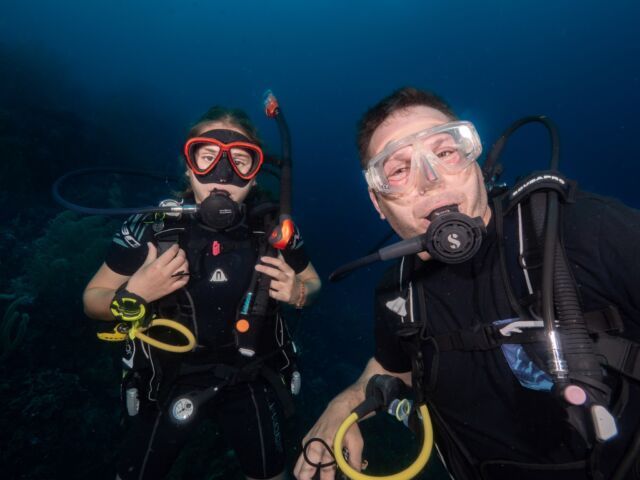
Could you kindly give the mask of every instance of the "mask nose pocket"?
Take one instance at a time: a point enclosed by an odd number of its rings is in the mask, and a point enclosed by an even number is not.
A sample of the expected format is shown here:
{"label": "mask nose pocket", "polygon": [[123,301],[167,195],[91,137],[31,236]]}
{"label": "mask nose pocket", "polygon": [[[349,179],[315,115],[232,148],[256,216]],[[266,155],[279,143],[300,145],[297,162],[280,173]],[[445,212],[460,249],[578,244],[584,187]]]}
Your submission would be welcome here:
{"label": "mask nose pocket", "polygon": [[232,179],[233,173],[234,173],[230,164],[230,159],[227,153],[225,151],[222,157],[214,169],[214,173],[217,177],[217,183],[230,183]]}
{"label": "mask nose pocket", "polygon": [[416,147],[413,161],[415,166],[417,164],[418,169],[425,179],[431,182],[436,182],[440,179],[435,168],[435,164],[437,163],[437,157],[432,152]]}

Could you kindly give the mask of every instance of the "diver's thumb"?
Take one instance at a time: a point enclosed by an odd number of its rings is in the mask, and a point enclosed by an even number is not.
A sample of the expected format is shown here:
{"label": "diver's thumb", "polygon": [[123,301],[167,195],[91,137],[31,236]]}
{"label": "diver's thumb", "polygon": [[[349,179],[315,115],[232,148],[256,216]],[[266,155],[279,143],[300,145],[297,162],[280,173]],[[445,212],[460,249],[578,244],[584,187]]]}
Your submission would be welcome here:
{"label": "diver's thumb", "polygon": [[148,252],[145,260],[144,265],[147,265],[151,263],[157,259],[157,249],[155,245],[151,242],[147,242]]}

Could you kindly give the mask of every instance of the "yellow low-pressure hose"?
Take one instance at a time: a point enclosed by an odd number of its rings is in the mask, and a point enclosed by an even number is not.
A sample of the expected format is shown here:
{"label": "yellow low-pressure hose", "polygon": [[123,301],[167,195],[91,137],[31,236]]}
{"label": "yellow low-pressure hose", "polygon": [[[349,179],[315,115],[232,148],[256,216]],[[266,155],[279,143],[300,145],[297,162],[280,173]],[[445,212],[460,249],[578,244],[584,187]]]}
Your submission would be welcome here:
{"label": "yellow low-pressure hose", "polygon": [[[193,333],[187,328],[181,324],[173,320],[156,318],[151,321],[147,327],[141,328],[132,328],[129,333],[131,337],[134,337],[155,347],[167,351],[177,353],[184,353],[192,350],[196,343]],[[173,345],[161,342],[143,333],[155,326],[164,326],[177,331],[185,337],[188,343],[185,345]]]}
{"label": "yellow low-pressure hose", "polygon": [[344,421],[338,430],[334,442],[334,452],[338,466],[342,472],[352,480],[408,480],[414,478],[424,467],[427,463],[431,454],[433,445],[433,431],[430,416],[426,405],[422,405],[418,408],[422,418],[422,423],[424,431],[424,438],[422,448],[417,458],[414,463],[404,470],[395,474],[384,476],[377,476],[367,475],[357,471],[350,466],[342,454],[342,445],[344,437],[349,427],[358,421],[358,415],[354,412]]}

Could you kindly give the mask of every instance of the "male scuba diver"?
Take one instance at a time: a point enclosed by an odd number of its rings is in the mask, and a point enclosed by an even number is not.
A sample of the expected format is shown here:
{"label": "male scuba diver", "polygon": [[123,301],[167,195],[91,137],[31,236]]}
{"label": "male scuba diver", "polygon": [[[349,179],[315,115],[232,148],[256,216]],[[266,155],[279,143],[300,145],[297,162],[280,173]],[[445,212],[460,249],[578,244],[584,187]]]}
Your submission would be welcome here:
{"label": "male scuba diver", "polygon": [[[126,340],[122,389],[130,424],[117,460],[118,479],[164,479],[182,448],[204,418],[213,418],[236,456],[247,479],[284,479],[285,454],[281,428],[282,417],[291,413],[291,393],[297,393],[300,378],[295,365],[295,349],[277,304],[281,302],[302,309],[319,290],[320,280],[304,249],[302,239],[290,220],[284,219],[288,234],[285,239],[277,229],[278,205],[261,202],[255,192],[256,178],[265,158],[255,130],[245,113],[214,106],[191,130],[183,150],[189,189],[182,200],[169,202],[179,212],[182,203],[195,203],[196,214],[138,214],[130,217],[113,239],[105,261],[84,291],[85,311],[91,318],[120,321],[114,332],[102,334],[104,340]],[[275,251],[268,240],[274,234],[279,250]]]}
{"label": "male scuba diver", "polygon": [[[414,405],[420,405],[426,441],[431,433],[426,421],[430,415],[438,453],[452,479],[479,479],[640,479],[640,249],[640,213],[613,200],[581,191],[555,171],[532,175],[507,192],[489,197],[478,159],[482,146],[472,123],[459,121],[449,106],[437,95],[405,87],[389,95],[364,114],[358,129],[359,154],[372,205],[403,241],[337,270],[336,277],[373,260],[401,257],[384,275],[375,291],[375,350],[358,381],[333,399],[303,441],[303,452],[293,470],[298,480],[337,478],[335,458],[343,475],[356,479],[375,478],[361,473],[364,439],[352,418],[360,419],[374,409],[361,409],[375,395],[386,402],[397,394],[380,384],[383,378],[399,379],[412,389]],[[415,472],[383,478],[413,478]],[[376,460],[369,458],[367,473]]]}

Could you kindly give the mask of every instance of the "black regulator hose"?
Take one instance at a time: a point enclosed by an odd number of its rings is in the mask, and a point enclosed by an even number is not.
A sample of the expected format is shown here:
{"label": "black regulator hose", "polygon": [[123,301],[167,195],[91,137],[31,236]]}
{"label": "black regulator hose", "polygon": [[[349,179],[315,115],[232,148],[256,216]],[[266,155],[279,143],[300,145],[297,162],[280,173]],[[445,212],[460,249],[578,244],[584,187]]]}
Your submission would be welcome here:
{"label": "black regulator hose", "polygon": [[167,177],[164,175],[155,174],[151,172],[122,168],[100,167],[94,167],[75,170],[63,175],[56,180],[52,186],[52,195],[55,201],[63,207],[78,213],[92,215],[123,216],[137,214],[160,212],[171,213],[176,212],[176,206],[160,207],[156,206],[127,208],[100,208],[86,207],[75,204],[63,198],[60,193],[61,185],[71,178],[98,173],[106,173],[121,174],[145,177],[166,181]]}
{"label": "black regulator hose", "polygon": [[543,115],[535,115],[533,116],[528,116],[518,120],[508,127],[493,145],[482,167],[482,171],[485,182],[489,182],[497,174],[502,170],[500,165],[497,162],[507,141],[514,131],[529,123],[542,123],[547,129],[551,138],[551,157],[550,170],[558,170],[560,147],[560,142],[558,130],[554,123],[550,119]]}
{"label": "black regulator hose", "polygon": [[[593,342],[589,335],[580,305],[575,283],[572,277],[563,248],[557,248],[555,252],[555,272],[553,282],[554,287],[555,303],[558,319],[558,328],[562,335],[564,351],[571,377],[579,381],[583,375],[602,384],[603,378],[603,372],[595,352]],[[604,402],[603,398],[599,398],[598,402]],[[608,394],[606,386],[603,393]],[[602,393],[603,383],[599,389]],[[587,382],[592,386],[592,382]]]}
{"label": "black regulator hose", "polygon": [[426,249],[426,243],[424,235],[420,235],[409,239],[400,241],[386,247],[381,248],[375,252],[359,259],[353,261],[340,267],[330,274],[329,279],[332,282],[340,281],[354,270],[378,261],[385,261],[403,256],[417,253]]}
{"label": "black regulator hose", "polygon": [[480,247],[483,236],[486,230],[480,217],[472,218],[460,213],[457,205],[448,205],[432,211],[429,215],[430,224],[425,233],[390,245],[340,267],[329,276],[330,281],[334,282],[344,279],[348,274],[357,269],[377,261],[385,261],[426,251],[436,260],[451,264],[462,263],[473,257]]}

